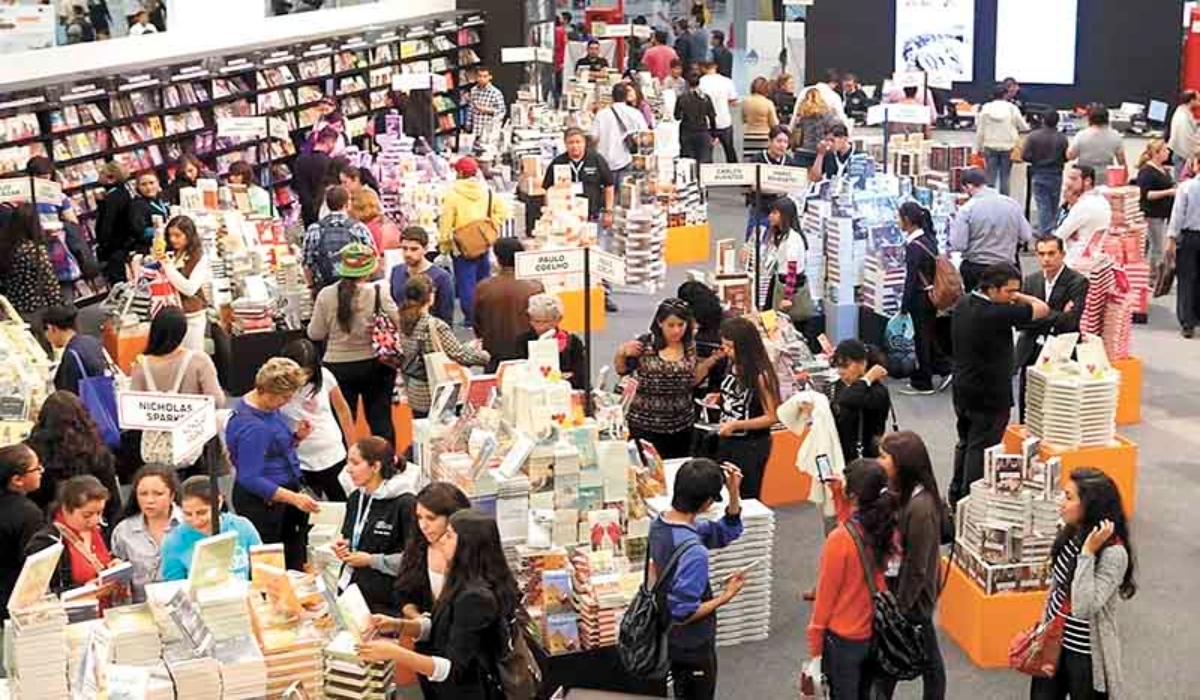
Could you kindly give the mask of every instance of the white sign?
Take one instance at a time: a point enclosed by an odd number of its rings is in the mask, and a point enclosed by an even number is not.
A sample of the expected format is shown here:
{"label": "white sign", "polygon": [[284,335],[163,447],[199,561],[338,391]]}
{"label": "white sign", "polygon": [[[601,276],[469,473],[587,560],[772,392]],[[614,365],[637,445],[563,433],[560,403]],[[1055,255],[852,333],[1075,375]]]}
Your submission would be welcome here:
{"label": "white sign", "polygon": [[590,253],[590,262],[593,273],[601,279],[616,285],[624,285],[626,281],[626,264],[623,257],[593,248]]}
{"label": "white sign", "polygon": [[429,73],[401,73],[393,75],[392,86],[392,90],[426,90],[431,89],[432,81],[432,75]]}
{"label": "white sign", "polygon": [[124,391],[118,393],[118,414],[120,428],[126,430],[143,430],[170,431],[175,429],[177,424],[195,412],[207,406],[211,411],[214,407],[213,397],[151,392]]}
{"label": "white sign", "polygon": [[760,165],[760,183],[762,192],[777,193],[790,193],[805,189],[809,183],[808,170],[798,167],[766,165]]}
{"label": "white sign", "polygon": [[930,124],[932,119],[929,106],[922,104],[888,104],[884,105],[876,105],[869,108],[867,118],[868,125],[881,125],[885,120],[892,123],[899,123],[925,125]]}
{"label": "white sign", "polygon": [[600,25],[595,28],[595,35],[598,37],[608,38],[627,37],[632,35],[632,24],[609,24],[607,25]]}
{"label": "white sign", "polygon": [[[246,140],[265,137],[267,133],[267,119],[263,117],[251,116],[249,117],[221,117],[217,119],[218,137],[227,137],[239,140]],[[288,129],[284,128],[281,134],[286,134]]]}
{"label": "white sign", "polygon": [[915,87],[919,90],[924,89],[926,82],[926,77],[924,72],[918,71],[899,71],[893,75],[892,80],[895,85],[900,88]]}
{"label": "white sign", "polygon": [[195,410],[174,424],[172,431],[172,452],[175,459],[181,461],[187,456],[198,454],[205,444],[216,435],[216,421],[215,404],[210,401],[206,405]]}
{"label": "white sign", "polygon": [[506,47],[501,49],[501,63],[530,63],[537,61],[537,49],[533,47]]}
{"label": "white sign", "polygon": [[815,0],[783,0],[783,6],[810,6],[815,4]]}
{"label": "white sign", "polygon": [[20,204],[33,201],[34,197],[40,202],[61,202],[63,198],[63,191],[60,185],[52,181],[38,178],[22,177],[0,178],[0,203],[9,204]]}
{"label": "white sign", "polygon": [[568,274],[579,274],[584,272],[584,252],[581,248],[533,251],[517,253],[515,263],[515,274],[518,279],[525,279],[547,277]]}
{"label": "white sign", "polygon": [[710,164],[701,164],[701,184],[706,187],[741,186],[755,185],[756,165],[747,163],[725,164]]}
{"label": "white sign", "polygon": [[644,25],[632,25],[632,35],[637,38],[645,40],[650,39],[654,31],[652,27]]}
{"label": "white sign", "polygon": [[928,87],[932,89],[951,90],[953,87],[953,75],[943,72],[931,72],[927,73]]}

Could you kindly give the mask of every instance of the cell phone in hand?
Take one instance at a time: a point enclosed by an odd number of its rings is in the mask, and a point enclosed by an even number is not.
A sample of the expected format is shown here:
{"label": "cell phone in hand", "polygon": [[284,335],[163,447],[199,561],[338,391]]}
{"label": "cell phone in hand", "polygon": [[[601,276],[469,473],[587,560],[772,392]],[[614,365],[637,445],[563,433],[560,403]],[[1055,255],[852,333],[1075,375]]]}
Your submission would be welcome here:
{"label": "cell phone in hand", "polygon": [[827,454],[821,454],[816,457],[816,463],[819,481],[823,483],[826,483],[835,479],[831,460]]}

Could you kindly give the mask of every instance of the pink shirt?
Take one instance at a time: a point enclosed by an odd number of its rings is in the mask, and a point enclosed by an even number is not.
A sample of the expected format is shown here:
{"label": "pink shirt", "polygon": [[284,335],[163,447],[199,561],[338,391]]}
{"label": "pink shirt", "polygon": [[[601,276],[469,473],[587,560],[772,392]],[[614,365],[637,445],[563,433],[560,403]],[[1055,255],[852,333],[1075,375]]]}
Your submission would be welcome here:
{"label": "pink shirt", "polygon": [[642,66],[649,71],[656,80],[661,80],[670,74],[670,65],[672,61],[678,59],[678,55],[672,47],[665,45],[657,45],[649,48],[642,54]]}

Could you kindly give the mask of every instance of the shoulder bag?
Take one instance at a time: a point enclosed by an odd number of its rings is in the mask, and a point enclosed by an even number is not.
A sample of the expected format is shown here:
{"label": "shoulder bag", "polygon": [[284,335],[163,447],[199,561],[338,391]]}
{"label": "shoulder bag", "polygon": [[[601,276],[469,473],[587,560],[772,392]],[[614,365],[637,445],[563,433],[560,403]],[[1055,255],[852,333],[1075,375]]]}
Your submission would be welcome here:
{"label": "shoulder bag", "polygon": [[372,350],[377,360],[383,364],[393,367],[399,367],[402,361],[400,347],[398,341],[398,329],[390,317],[382,311],[381,294],[380,287],[375,285],[374,318],[372,333]]}
{"label": "shoulder bag", "polygon": [[951,308],[964,295],[964,284],[960,273],[949,258],[943,255],[935,255],[922,243],[916,240],[915,244],[935,259],[935,274],[932,282],[921,275],[923,283],[928,287],[927,293],[931,302],[938,311],[945,311]]}
{"label": "shoulder bag", "polygon": [[870,658],[878,672],[887,677],[905,681],[919,677],[929,665],[922,638],[923,631],[921,625],[913,623],[904,616],[893,594],[888,589],[878,590],[874,578],[875,565],[867,554],[857,526],[852,522],[847,522],[845,526],[855,544],[874,606]]}
{"label": "shoulder bag", "polygon": [[487,197],[487,210],[484,218],[476,220],[455,228],[453,235],[453,241],[460,257],[469,260],[478,259],[486,255],[499,236],[498,230],[492,219],[492,193],[489,187]]}
{"label": "shoulder bag", "polygon": [[[200,444],[193,454],[180,455],[178,460],[173,452],[173,434],[167,431],[143,431],[141,439],[141,457],[145,464],[159,464],[174,470],[182,469],[192,465],[199,459],[205,443]],[[193,352],[186,350],[177,372],[172,387],[166,394],[178,394]],[[150,367],[144,356],[139,359],[150,392],[158,392]]]}
{"label": "shoulder bag", "polygon": [[1055,676],[1062,648],[1066,617],[1069,613],[1070,601],[1068,597],[1049,619],[1042,620],[1015,636],[1009,645],[1009,668],[1034,677],[1051,678]]}
{"label": "shoulder bag", "polygon": [[79,371],[78,392],[81,401],[91,416],[104,443],[111,449],[117,449],[121,443],[116,395],[115,379],[107,373],[90,377],[77,351],[69,350]]}

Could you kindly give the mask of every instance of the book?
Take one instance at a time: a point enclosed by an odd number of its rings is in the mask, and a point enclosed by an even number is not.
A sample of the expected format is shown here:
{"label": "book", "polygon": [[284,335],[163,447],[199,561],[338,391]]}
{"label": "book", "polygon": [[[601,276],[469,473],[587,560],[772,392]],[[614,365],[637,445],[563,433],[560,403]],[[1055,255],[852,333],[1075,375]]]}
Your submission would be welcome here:
{"label": "book", "polygon": [[19,574],[8,602],[8,608],[10,612],[24,609],[36,603],[44,597],[58,568],[59,561],[64,549],[62,543],[56,543],[27,557]]}
{"label": "book", "polygon": [[262,565],[286,569],[284,547],[280,542],[271,544],[252,545],[249,550],[249,555],[251,567],[251,580],[257,582],[258,577],[255,570]]}
{"label": "book", "polygon": [[367,640],[372,636],[373,628],[371,613],[363,595],[357,584],[351,584],[337,599],[337,605],[341,619],[345,624],[348,631],[359,641]]}
{"label": "book", "polygon": [[1024,458],[1020,455],[1003,454],[995,457],[993,464],[993,487],[1000,493],[1015,495],[1020,492],[1024,479]]}
{"label": "book", "polygon": [[233,532],[226,532],[200,540],[195,544],[188,576],[189,589],[193,591],[203,588],[217,586],[233,577],[233,562],[236,552],[237,534]]}
{"label": "book", "polygon": [[578,622],[578,616],[574,613],[562,613],[550,615],[546,618],[548,649],[551,654],[558,654],[574,652],[580,649]]}

